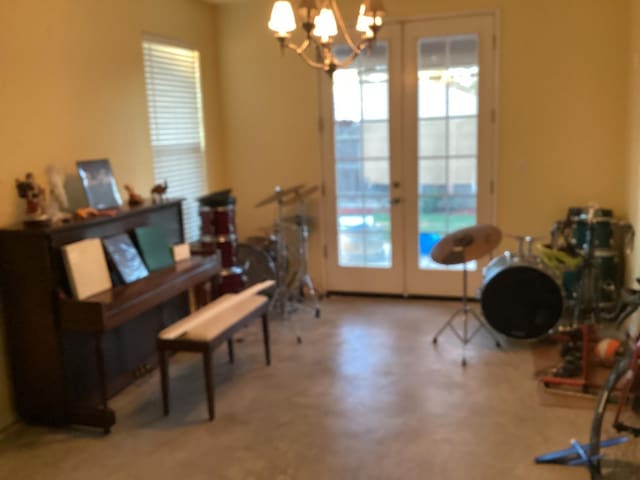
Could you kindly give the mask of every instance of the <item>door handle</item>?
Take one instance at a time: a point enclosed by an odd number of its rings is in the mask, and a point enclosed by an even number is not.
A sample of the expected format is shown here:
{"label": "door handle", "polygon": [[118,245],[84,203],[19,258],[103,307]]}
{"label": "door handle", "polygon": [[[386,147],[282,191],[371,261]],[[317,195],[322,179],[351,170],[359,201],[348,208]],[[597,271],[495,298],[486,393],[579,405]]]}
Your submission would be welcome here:
{"label": "door handle", "polygon": [[397,197],[395,197],[391,199],[390,202],[391,205],[397,205],[401,203],[402,199],[403,198]]}

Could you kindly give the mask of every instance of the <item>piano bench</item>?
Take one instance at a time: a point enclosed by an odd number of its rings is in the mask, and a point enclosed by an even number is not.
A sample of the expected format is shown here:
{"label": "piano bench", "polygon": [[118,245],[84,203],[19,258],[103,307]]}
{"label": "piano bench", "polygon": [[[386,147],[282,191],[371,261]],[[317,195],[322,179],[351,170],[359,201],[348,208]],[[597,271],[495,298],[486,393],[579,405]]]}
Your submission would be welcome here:
{"label": "piano bench", "polygon": [[270,365],[270,345],[268,319],[268,297],[261,295],[254,295],[241,300],[233,298],[236,294],[229,294],[221,297],[159,332],[157,340],[157,347],[159,358],[163,405],[163,412],[166,417],[169,413],[169,397],[168,354],[172,352],[185,351],[202,353],[209,418],[213,420],[215,416],[214,401],[214,384],[211,354],[221,344],[226,342],[229,349],[229,360],[233,364],[233,334],[255,319],[261,318],[266,361],[266,365]]}

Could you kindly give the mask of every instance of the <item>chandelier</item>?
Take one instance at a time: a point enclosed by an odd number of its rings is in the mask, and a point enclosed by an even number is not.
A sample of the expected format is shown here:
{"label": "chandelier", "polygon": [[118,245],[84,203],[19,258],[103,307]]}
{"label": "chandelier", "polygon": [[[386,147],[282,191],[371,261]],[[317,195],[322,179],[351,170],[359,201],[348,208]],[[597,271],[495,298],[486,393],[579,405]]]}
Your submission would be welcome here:
{"label": "chandelier", "polygon": [[[290,42],[291,33],[295,31],[297,26],[291,2],[279,0],[274,2],[268,26],[275,34],[275,38],[279,41],[282,51],[288,47],[297,53],[306,63],[312,67],[324,70],[331,76],[337,68],[345,67],[352,63],[358,55],[373,43],[382,25],[382,17],[386,14],[382,5],[382,0],[366,0],[360,5],[356,24],[356,31],[360,33],[360,38],[357,43],[353,40],[346,27],[343,18],[335,0],[322,0],[319,8],[317,0],[300,0],[298,8],[298,12],[305,34],[305,38],[299,46]],[[341,59],[336,58],[332,49],[332,45],[338,34],[342,36],[350,50],[348,57]],[[316,55],[314,60],[308,55],[307,51],[315,46]]]}

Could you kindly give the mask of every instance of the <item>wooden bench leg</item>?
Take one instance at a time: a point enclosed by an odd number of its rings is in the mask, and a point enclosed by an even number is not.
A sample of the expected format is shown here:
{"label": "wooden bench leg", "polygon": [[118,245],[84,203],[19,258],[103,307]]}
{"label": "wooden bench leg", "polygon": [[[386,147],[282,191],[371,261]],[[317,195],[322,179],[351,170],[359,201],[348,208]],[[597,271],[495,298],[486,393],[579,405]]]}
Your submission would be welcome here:
{"label": "wooden bench leg", "polygon": [[214,395],[214,384],[212,366],[212,357],[210,349],[207,348],[203,353],[203,360],[205,380],[207,399],[208,410],[209,416],[210,422],[215,418]]}
{"label": "wooden bench leg", "polygon": [[168,363],[167,352],[164,350],[159,350],[159,362],[161,378],[161,383],[163,406],[163,412],[165,416],[168,416],[170,407],[169,404],[169,390],[168,367]]}
{"label": "wooden bench leg", "polygon": [[266,364],[269,365],[271,364],[270,345],[269,327],[268,322],[268,314],[264,313],[262,316],[263,339],[264,343],[265,351]]}
{"label": "wooden bench leg", "polygon": [[229,362],[233,364],[234,362],[234,346],[233,339],[231,336],[227,341],[228,350]]}

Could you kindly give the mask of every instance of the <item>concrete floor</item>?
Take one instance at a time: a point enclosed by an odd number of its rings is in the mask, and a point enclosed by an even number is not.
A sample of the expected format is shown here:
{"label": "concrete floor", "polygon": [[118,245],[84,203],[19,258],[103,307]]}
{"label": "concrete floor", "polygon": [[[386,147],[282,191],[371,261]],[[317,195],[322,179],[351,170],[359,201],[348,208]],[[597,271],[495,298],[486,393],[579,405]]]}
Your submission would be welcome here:
{"label": "concrete floor", "polygon": [[481,333],[467,349],[469,364],[465,370],[459,364],[462,347],[450,332],[444,335],[435,349],[431,342],[432,335],[458,304],[447,302],[334,297],[324,302],[321,320],[306,314],[298,316],[305,344],[297,345],[289,325],[273,321],[273,365],[265,367],[258,324],[247,330],[236,347],[236,365],[227,364],[225,348],[216,352],[217,418],[213,423],[207,422],[200,357],[181,353],[171,362],[172,412],[169,418],[162,417],[158,375],[155,371],[112,400],[119,421],[110,436],[79,430],[56,430],[18,425],[0,434],[0,478],[5,479],[267,479],[533,479],[589,479],[586,469],[533,465],[533,456],[553,449],[564,448],[572,437],[587,438],[591,411],[542,407],[538,401],[530,351],[518,345],[497,351],[487,335]]}

